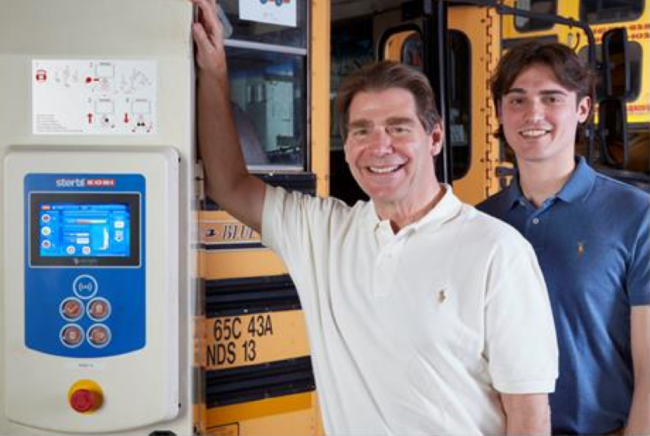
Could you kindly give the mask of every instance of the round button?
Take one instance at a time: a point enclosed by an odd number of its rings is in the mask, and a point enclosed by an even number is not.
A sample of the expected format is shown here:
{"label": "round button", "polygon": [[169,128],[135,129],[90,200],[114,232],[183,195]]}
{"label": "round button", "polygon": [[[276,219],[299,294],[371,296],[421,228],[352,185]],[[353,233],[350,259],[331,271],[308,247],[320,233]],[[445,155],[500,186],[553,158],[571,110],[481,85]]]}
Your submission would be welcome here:
{"label": "round button", "polygon": [[43,214],[41,218],[43,222],[47,223],[51,221],[51,218],[49,214]]}
{"label": "round button", "polygon": [[84,246],[82,249],[82,253],[85,255],[89,255],[91,252],[91,248],[88,246]]}
{"label": "round button", "polygon": [[93,413],[100,408],[103,402],[103,393],[101,388],[98,384],[91,380],[80,380],[71,386],[68,392],[68,400],[69,404],[74,411],[85,414]]}
{"label": "round button", "polygon": [[71,245],[66,248],[66,250],[67,254],[71,255],[75,254],[76,250],[77,249],[73,246]]}
{"label": "round button", "polygon": [[80,300],[73,298],[66,298],[61,304],[60,309],[60,313],[62,317],[69,321],[75,321],[79,319],[83,316],[84,312],[84,307]]}
{"label": "round button", "polygon": [[51,233],[51,228],[46,226],[42,228],[41,232],[43,236],[49,236]]}
{"label": "round button", "polygon": [[51,242],[48,240],[44,240],[41,245],[43,248],[48,249],[51,247]]}
{"label": "round button", "polygon": [[98,348],[102,348],[108,345],[111,339],[111,334],[109,328],[106,326],[101,324],[97,324],[92,326],[88,331],[88,340],[91,346]]}
{"label": "round button", "polygon": [[60,339],[64,346],[71,348],[76,348],[81,344],[84,339],[84,332],[78,325],[74,324],[69,324],[64,326],[61,330],[60,335]]}
{"label": "round button", "polygon": [[538,219],[540,218],[534,218],[532,221],[533,224],[536,225],[538,224],[540,220]]}
{"label": "round button", "polygon": [[95,278],[89,275],[79,275],[74,281],[73,284],[73,291],[76,296],[82,299],[87,299],[91,298],[96,294],[98,290],[98,286],[97,282]]}
{"label": "round button", "polygon": [[103,298],[95,298],[89,302],[87,311],[90,318],[95,321],[102,321],[106,319],[110,316],[111,312],[111,306],[109,302]]}

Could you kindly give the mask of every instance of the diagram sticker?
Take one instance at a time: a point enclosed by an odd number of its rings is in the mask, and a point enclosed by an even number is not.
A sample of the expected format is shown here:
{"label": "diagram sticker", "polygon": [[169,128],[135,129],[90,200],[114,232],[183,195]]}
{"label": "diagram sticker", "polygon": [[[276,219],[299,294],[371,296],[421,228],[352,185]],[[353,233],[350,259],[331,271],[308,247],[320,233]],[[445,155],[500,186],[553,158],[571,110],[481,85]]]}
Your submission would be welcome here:
{"label": "diagram sticker", "polygon": [[296,4],[297,0],[239,0],[240,19],[286,26],[291,27],[296,27],[297,15]]}
{"label": "diagram sticker", "polygon": [[33,135],[149,135],[156,134],[157,124],[157,81],[155,61],[87,60],[32,60],[32,115]]}

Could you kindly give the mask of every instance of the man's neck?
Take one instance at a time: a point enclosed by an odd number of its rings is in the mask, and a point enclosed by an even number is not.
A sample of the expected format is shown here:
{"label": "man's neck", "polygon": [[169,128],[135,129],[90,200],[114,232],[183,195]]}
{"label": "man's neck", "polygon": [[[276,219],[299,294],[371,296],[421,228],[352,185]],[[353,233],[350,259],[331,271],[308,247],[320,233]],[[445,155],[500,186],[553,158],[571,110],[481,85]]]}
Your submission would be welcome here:
{"label": "man's neck", "polygon": [[389,220],[392,228],[395,233],[410,224],[417,222],[422,218],[437,205],[444,195],[446,189],[436,182],[431,192],[428,196],[429,200],[421,202],[417,205],[408,205],[391,203],[389,204],[375,204],[376,212],[381,220]]}
{"label": "man's neck", "polygon": [[576,166],[574,158],[572,158],[559,163],[550,161],[541,163],[539,162],[518,162],[519,182],[523,195],[538,209],[549,198],[557,194],[563,187],[572,174]]}

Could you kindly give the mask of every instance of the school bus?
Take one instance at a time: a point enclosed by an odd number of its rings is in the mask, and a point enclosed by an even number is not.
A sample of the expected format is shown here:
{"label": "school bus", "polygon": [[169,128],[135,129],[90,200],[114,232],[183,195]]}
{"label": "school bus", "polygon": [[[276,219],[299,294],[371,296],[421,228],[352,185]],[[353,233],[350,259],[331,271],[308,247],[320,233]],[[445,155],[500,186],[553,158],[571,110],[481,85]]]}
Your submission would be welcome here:
{"label": "school bus", "polygon": [[[584,151],[598,169],[647,189],[650,116],[649,103],[649,14],[646,0],[541,0],[497,1],[393,0],[219,0],[226,36],[233,113],[249,170],[269,183],[313,195],[334,195],[350,203],[364,197],[349,174],[333,110],[335,90],[343,77],[364,63],[386,58],[397,59],[424,71],[436,92],[445,124],[446,145],[435,163],[440,179],[453,184],[456,194],[465,201],[474,204],[502,189],[512,172],[512,158],[505,147],[493,135],[498,126],[489,90],[489,78],[502,52],[519,39],[550,38],[567,43],[584,56],[604,45],[600,61],[605,66],[604,85],[598,122],[601,126],[595,146]],[[202,164],[195,163],[196,226],[195,247],[198,252],[198,293],[184,298],[194,310],[194,354],[192,358],[192,433],[222,435],[323,435],[307,333],[297,291],[282,261],[262,245],[260,235],[239,222],[203,193]],[[615,28],[625,28],[628,37],[605,38],[606,33]],[[594,44],[588,43],[590,32],[596,35]]]}
{"label": "school bus", "polygon": [[[588,45],[582,28],[552,21],[558,14],[577,22],[602,13],[584,2],[546,1],[557,6],[539,13],[543,2],[444,1],[350,0],[326,0],[262,2],[257,6],[272,15],[276,8],[295,7],[295,22],[244,19],[237,0],[219,1],[232,30],[226,41],[233,109],[248,168],[269,183],[315,195],[333,195],[350,203],[365,198],[348,171],[333,109],[335,92],[342,78],[361,65],[381,58],[397,59],[425,71],[439,99],[447,136],[443,152],[435,161],[440,179],[453,184],[454,191],[466,202],[476,204],[504,187],[512,173],[513,159],[506,146],[493,135],[499,125],[489,91],[489,78],[503,50],[518,40],[533,37],[553,38],[568,43],[586,57]],[[195,406],[195,432],[202,434],[323,434],[309,352],[309,346],[297,292],[282,262],[261,244],[260,236],[236,220],[203,194],[201,176],[196,185],[201,200],[198,241],[201,290],[196,307]],[[589,161],[601,170],[640,185],[648,178],[649,163],[636,155],[648,150],[648,41],[644,24],[649,21],[645,0],[633,15],[590,24],[593,33],[601,37],[606,28],[625,27],[631,42],[626,47],[633,73],[628,83],[609,85],[620,90],[600,97],[618,101],[617,119],[598,121],[618,130],[602,143],[624,142],[614,146],[595,144]],[[506,15],[504,7],[515,8],[524,15]],[[535,28],[540,20],[548,27]]]}

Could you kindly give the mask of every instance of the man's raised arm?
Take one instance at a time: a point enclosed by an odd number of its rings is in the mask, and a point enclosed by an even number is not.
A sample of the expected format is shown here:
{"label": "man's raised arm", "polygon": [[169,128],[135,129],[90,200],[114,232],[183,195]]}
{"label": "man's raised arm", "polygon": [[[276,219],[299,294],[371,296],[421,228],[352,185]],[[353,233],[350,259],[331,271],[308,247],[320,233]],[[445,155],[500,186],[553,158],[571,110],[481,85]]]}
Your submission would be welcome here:
{"label": "man's raised arm", "polygon": [[265,189],[265,184],[259,179],[251,175],[246,167],[231,111],[229,82],[221,24],[217,18],[214,0],[189,0],[198,7],[198,21],[193,24],[192,32],[197,49],[196,56],[198,73],[197,94],[198,141],[206,179],[206,193],[223,208],[245,224],[260,232]]}

